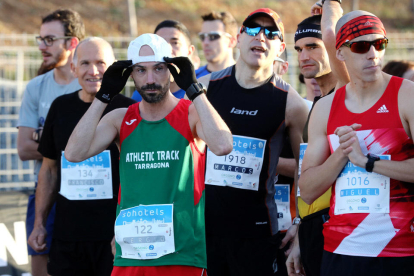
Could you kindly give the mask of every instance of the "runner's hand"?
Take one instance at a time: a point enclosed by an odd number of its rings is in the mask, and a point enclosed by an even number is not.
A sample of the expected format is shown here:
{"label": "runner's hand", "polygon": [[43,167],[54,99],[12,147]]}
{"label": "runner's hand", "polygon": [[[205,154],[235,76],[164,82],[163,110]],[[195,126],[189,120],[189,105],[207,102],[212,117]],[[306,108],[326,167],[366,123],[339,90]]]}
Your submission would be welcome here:
{"label": "runner's hand", "polygon": [[115,62],[110,66],[107,69],[103,76],[102,82],[100,90],[96,93],[96,98],[105,103],[109,103],[113,98],[115,96],[121,92],[125,85],[132,71],[132,67],[128,67],[133,64],[131,60],[121,60]]}
{"label": "runner's hand", "polygon": [[287,231],[285,237],[283,238],[280,246],[279,249],[283,249],[290,240],[291,243],[289,248],[285,253],[285,254],[287,257],[290,253],[292,249],[294,239],[296,235],[298,227],[297,223],[296,225],[291,225]]}
{"label": "runner's hand", "polygon": [[321,1],[319,1],[315,3],[311,8],[311,15],[317,15],[322,14],[322,5]]}
{"label": "runner's hand", "polygon": [[366,156],[362,152],[358,139],[356,132],[356,130],[360,129],[361,125],[356,123],[349,126],[343,126],[336,129],[334,133],[338,136],[339,140],[339,147],[354,165],[365,168]]}
{"label": "runner's hand", "polygon": [[[197,83],[197,80],[193,64],[192,63],[187,57],[178,57],[172,58],[164,57],[165,62],[167,62],[167,65],[170,71],[173,76],[175,81],[179,87],[185,91],[194,83]],[[178,73],[176,69],[172,64],[176,65],[180,71],[180,73]]]}
{"label": "runner's hand", "polygon": [[293,243],[293,247],[286,261],[287,271],[289,276],[300,276],[305,275],[303,267],[301,263],[300,249],[299,244],[298,235],[296,235]]}
{"label": "runner's hand", "polygon": [[40,227],[35,227],[29,237],[28,242],[28,243],[32,249],[39,253],[44,251],[48,248],[46,246],[46,242],[47,230],[42,226]]}

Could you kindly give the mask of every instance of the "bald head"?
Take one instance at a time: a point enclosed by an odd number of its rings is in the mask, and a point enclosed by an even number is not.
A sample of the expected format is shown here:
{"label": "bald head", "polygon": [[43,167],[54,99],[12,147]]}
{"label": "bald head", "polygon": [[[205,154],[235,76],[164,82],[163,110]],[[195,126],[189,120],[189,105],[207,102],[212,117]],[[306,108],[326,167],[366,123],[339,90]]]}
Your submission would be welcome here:
{"label": "bald head", "polygon": [[353,11],[346,14],[341,17],[338,21],[336,25],[335,31],[337,34],[339,30],[343,25],[351,20],[360,16],[367,15],[377,17],[373,14],[365,11],[359,10],[355,11]]}
{"label": "bald head", "polygon": [[83,51],[86,48],[92,47],[101,51],[105,53],[105,59],[107,60],[107,64],[112,64],[115,60],[114,52],[113,51],[112,46],[105,40],[101,38],[97,37],[90,37],[81,41],[77,46],[74,53],[73,62],[74,66],[76,66],[78,61],[79,53],[79,51]]}
{"label": "bald head", "polygon": [[85,101],[90,101],[99,90],[102,82],[103,75],[108,67],[113,64],[115,59],[112,47],[108,42],[100,38],[94,37],[86,39],[79,43],[75,51],[73,61],[71,65],[72,70],[79,83],[82,88],[80,98]]}

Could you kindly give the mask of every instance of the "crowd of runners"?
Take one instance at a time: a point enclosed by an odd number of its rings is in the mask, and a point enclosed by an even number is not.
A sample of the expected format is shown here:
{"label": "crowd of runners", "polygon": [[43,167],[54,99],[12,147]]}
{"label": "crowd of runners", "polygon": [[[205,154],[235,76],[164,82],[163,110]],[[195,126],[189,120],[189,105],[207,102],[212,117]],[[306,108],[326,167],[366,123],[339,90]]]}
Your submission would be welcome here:
{"label": "crowd of runners", "polygon": [[[414,127],[414,103],[413,62],[393,61],[382,70],[388,40],[381,20],[367,11],[353,11],[344,15],[340,0],[323,0],[310,7],[310,15],[297,25],[292,52],[296,49],[302,81],[308,84],[306,101],[281,77],[288,69],[284,23],[277,12],[267,8],[260,8],[248,14],[243,22],[236,22],[231,13],[214,11],[202,16],[202,28],[198,34],[207,63],[202,67],[187,27],[173,18],[158,23],[153,33],[143,34],[130,42],[126,60],[116,60],[111,45],[100,37],[85,37],[84,23],[76,10],[60,9],[43,17],[37,42],[44,59],[37,76],[29,82],[24,93],[18,121],[18,152],[21,160],[35,160],[36,189],[29,200],[26,225],[33,276],[94,275],[171,276],[362,275],[414,275],[414,196],[414,149],[411,131]],[[136,89],[130,99],[121,94],[128,79],[132,79]]]}

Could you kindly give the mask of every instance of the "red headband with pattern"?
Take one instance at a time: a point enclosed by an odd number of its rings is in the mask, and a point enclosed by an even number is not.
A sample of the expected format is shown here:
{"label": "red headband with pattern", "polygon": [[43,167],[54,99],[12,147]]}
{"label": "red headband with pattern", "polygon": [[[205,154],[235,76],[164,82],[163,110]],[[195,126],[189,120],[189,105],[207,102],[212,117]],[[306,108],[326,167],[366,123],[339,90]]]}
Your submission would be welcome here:
{"label": "red headband with pattern", "polygon": [[336,49],[339,49],[344,43],[353,39],[360,36],[371,34],[377,34],[386,35],[386,31],[382,23],[378,17],[374,16],[367,15],[363,15],[355,18],[346,23],[341,27],[336,36]]}

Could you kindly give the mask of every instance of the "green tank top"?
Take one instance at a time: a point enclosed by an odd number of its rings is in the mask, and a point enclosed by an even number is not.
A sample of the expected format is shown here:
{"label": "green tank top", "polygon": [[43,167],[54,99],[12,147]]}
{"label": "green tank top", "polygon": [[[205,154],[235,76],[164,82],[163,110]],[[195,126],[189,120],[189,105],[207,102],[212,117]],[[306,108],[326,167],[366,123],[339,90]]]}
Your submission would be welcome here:
{"label": "green tank top", "polygon": [[[123,224],[120,213],[121,211],[125,217],[125,209],[137,207],[142,208],[152,208],[141,206],[160,205],[168,204],[173,206],[173,231],[175,252],[151,259],[132,259],[122,255],[122,248],[117,241],[114,266],[146,266],[183,265],[206,268],[205,222],[204,215],[204,176],[205,160],[204,153],[200,152],[194,142],[188,119],[188,112],[190,101],[181,99],[177,105],[164,119],[157,121],[147,121],[141,118],[139,112],[139,103],[130,106],[123,120],[120,132],[121,149],[120,154],[120,189],[118,197],[117,220],[115,230],[117,236],[117,226]],[[132,236],[122,239],[127,243],[131,243],[135,246],[145,248],[144,253],[148,251],[148,247],[156,246],[162,243],[162,239],[154,242],[157,238],[150,237],[147,242],[142,242],[143,239]]]}

